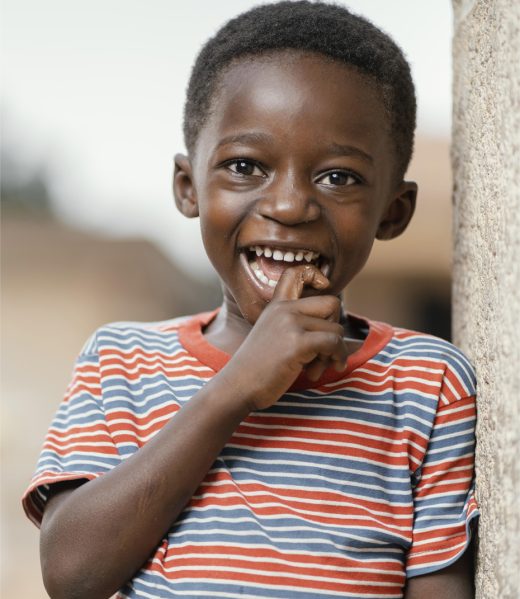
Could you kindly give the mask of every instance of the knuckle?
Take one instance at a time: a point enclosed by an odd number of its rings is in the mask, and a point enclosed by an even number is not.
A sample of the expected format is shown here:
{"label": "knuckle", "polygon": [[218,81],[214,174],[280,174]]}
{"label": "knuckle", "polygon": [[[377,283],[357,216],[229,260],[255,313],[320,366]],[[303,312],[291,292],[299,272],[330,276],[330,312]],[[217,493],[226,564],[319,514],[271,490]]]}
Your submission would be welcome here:
{"label": "knuckle", "polygon": [[330,342],[331,346],[335,347],[342,341],[342,337],[339,333],[335,332],[331,333],[330,334]]}
{"label": "knuckle", "polygon": [[341,305],[341,301],[339,297],[330,295],[332,296],[329,296],[330,300],[330,303],[331,307],[335,308],[339,308]]}

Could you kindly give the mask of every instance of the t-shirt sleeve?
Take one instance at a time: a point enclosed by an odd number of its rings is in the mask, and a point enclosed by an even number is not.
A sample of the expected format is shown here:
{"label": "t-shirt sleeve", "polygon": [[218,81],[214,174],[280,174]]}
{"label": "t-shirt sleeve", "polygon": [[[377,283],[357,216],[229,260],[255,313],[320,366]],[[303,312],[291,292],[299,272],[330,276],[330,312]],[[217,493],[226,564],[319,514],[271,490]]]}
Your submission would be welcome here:
{"label": "t-shirt sleeve", "polygon": [[22,499],[22,504],[27,515],[38,527],[41,522],[44,507],[48,498],[50,486],[58,482],[76,480],[91,480],[110,470],[121,461],[118,451],[108,428],[103,407],[99,359],[94,336],[85,345],[75,364],[71,382],[48,430],[33,478]]}
{"label": "t-shirt sleeve", "polygon": [[440,402],[435,419],[426,453],[420,471],[416,473],[417,479],[414,491],[414,514],[413,541],[407,557],[407,576],[411,577],[436,571],[446,567],[458,559],[466,549],[471,539],[472,527],[478,515],[478,508],[474,496],[474,463],[476,410],[475,395],[451,401]]}

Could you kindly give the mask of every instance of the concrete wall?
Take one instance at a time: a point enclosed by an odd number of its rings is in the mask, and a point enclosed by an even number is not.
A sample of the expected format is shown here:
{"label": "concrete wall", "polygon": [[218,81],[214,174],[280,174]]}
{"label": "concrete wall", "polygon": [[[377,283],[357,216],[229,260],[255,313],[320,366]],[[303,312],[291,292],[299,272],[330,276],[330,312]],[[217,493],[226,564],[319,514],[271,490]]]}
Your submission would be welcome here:
{"label": "concrete wall", "polygon": [[477,598],[482,599],[506,599],[520,597],[520,2],[516,0],[453,0],[455,30],[453,53],[454,59],[453,158],[454,178],[454,340],[469,354],[477,368],[479,385],[479,407],[477,461],[477,493],[482,512],[477,563]]}

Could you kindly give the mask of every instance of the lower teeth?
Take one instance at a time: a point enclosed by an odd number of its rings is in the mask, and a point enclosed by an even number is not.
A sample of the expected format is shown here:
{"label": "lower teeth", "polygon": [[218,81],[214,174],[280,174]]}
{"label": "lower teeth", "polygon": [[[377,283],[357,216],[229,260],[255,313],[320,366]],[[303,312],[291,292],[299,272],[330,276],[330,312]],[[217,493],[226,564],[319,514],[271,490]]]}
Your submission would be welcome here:
{"label": "lower teeth", "polygon": [[256,262],[252,262],[250,265],[257,279],[261,281],[262,283],[274,288],[277,284],[277,281],[272,280],[267,277],[263,272]]}

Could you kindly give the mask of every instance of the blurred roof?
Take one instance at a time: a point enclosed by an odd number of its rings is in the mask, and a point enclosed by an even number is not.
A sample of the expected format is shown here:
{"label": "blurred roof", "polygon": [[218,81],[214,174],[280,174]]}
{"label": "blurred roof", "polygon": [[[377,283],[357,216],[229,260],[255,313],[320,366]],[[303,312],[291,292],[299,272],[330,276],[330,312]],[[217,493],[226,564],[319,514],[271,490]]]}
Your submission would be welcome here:
{"label": "blurred roof", "polygon": [[101,324],[107,320],[135,320],[166,319],[176,315],[203,310],[217,302],[214,283],[204,283],[190,277],[169,260],[152,242],[142,239],[115,239],[72,229],[49,218],[39,218],[29,215],[4,213],[2,221],[2,276],[4,297],[19,297],[18,302],[27,301],[28,315],[38,312],[44,299],[60,311],[76,313],[76,319],[80,318],[79,313],[81,308],[95,320],[98,315]]}

